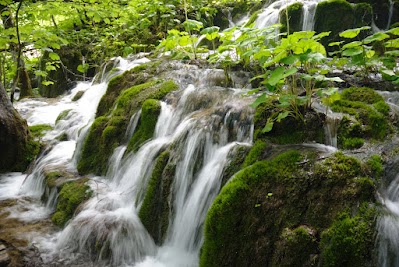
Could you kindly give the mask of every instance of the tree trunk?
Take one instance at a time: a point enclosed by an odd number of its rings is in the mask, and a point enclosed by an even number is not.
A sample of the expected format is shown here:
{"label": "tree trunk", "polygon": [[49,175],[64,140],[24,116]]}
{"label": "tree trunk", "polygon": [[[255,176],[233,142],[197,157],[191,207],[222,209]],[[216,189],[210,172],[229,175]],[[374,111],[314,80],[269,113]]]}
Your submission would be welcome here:
{"label": "tree trunk", "polygon": [[20,92],[20,96],[19,99],[21,99],[25,97],[33,96],[33,94],[31,82],[29,75],[26,69],[22,67],[19,73]]}
{"label": "tree trunk", "polygon": [[37,151],[38,147],[31,139],[26,121],[19,115],[12,105],[6,93],[4,86],[0,82],[0,161],[0,172],[15,171],[24,171],[28,165],[33,156],[32,152],[35,150]]}

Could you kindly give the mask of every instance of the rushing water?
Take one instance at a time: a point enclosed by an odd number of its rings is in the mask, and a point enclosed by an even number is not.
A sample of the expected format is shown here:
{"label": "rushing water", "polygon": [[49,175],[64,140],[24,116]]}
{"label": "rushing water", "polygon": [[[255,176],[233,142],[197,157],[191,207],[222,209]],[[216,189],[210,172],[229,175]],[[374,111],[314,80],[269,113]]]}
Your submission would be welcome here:
{"label": "rushing water", "polygon": [[306,31],[313,30],[314,26],[314,20],[316,9],[317,4],[326,0],[303,0],[299,1],[291,0],[277,0],[270,4],[267,4],[261,13],[259,14],[254,27],[263,28],[279,23],[280,15],[281,11],[282,11],[287,7],[295,3],[299,2],[303,4],[302,19],[302,30]]}

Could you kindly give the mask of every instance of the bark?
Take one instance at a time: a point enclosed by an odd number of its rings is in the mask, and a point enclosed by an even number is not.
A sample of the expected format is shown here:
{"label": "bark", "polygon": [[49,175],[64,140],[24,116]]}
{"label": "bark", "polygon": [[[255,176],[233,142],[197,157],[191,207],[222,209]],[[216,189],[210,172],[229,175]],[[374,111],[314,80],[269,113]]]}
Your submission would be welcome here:
{"label": "bark", "polygon": [[7,95],[3,85],[0,82],[0,160],[0,172],[15,171],[24,171],[28,164],[31,158],[30,153],[32,152],[31,147],[31,140],[27,124],[13,107]]}

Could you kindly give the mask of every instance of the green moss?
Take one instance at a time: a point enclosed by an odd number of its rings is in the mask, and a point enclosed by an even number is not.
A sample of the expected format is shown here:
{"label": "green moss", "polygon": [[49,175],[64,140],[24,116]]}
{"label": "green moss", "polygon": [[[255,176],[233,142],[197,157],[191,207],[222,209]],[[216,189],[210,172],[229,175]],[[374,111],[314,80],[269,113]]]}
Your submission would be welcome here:
{"label": "green moss", "polygon": [[377,155],[373,155],[367,160],[366,165],[366,171],[373,177],[374,177],[378,182],[381,177],[383,173],[383,163],[381,157]]}
{"label": "green moss", "polygon": [[78,91],[74,96],[72,99],[72,101],[77,101],[83,96],[85,92],[83,91]]}
{"label": "green moss", "polygon": [[242,169],[241,165],[242,166],[251,148],[247,146],[236,146],[231,150],[228,155],[228,163],[224,169],[223,170],[221,181],[221,186],[224,186],[232,176]]}
{"label": "green moss", "polygon": [[157,160],[149,182],[147,190],[141,207],[139,213],[139,217],[141,221],[156,243],[161,245],[165,232],[162,231],[163,216],[164,209],[167,203],[165,196],[168,192],[168,187],[165,187],[163,181],[163,174],[164,170],[167,165],[169,158],[169,152],[165,151],[166,152],[161,153]]}
{"label": "green moss", "polygon": [[[372,25],[373,15],[373,10],[372,6],[368,3],[357,3],[354,8],[355,24],[354,28],[357,28],[365,26],[370,26]],[[363,38],[366,37],[365,35]]]}
{"label": "green moss", "polygon": [[49,131],[53,129],[53,127],[51,125],[47,124],[41,124],[39,125],[29,126],[29,130],[34,139],[39,139],[45,135],[45,131]]}
{"label": "green moss", "polygon": [[55,124],[57,124],[60,120],[64,120],[69,114],[71,110],[72,109],[68,109],[63,111],[58,115],[58,117],[56,119]]}
{"label": "green moss", "polygon": [[83,180],[74,181],[63,184],[59,193],[57,207],[55,212],[52,216],[52,221],[58,226],[63,227],[67,222],[72,217],[76,210],[79,205],[90,197],[92,193],[89,186],[85,184],[89,179],[81,179]]}
{"label": "green moss", "polygon": [[[289,25],[289,33],[297,32],[302,30],[302,14],[303,4],[299,2],[292,4],[285,9],[280,12],[280,22],[282,26],[280,30],[282,32],[287,32]],[[287,12],[288,14],[288,24],[287,21]]]}
{"label": "green moss", "polygon": [[350,87],[352,88],[345,89],[342,93],[341,95],[343,99],[350,101],[357,101],[362,102],[368,104],[373,104],[382,101],[384,101],[381,95],[380,95],[374,90],[370,88],[366,87]]}
{"label": "green moss", "polygon": [[56,186],[56,180],[63,176],[63,174],[61,172],[57,171],[50,171],[52,172],[45,173],[45,181],[46,185],[50,188],[52,188]]}
{"label": "green moss", "polygon": [[272,266],[288,266],[286,267],[295,266],[314,266],[315,260],[314,258],[318,251],[318,244],[316,235],[316,231],[306,226],[300,226],[292,230],[287,228],[283,230],[282,234],[279,240],[276,245],[276,253],[273,258]]}
{"label": "green moss", "polygon": [[321,40],[322,44],[327,48],[329,43],[331,42],[340,40],[339,33],[343,31],[354,27],[355,21],[354,10],[350,3],[344,0],[330,0],[321,2],[317,6],[315,16],[315,30],[317,33],[331,31],[331,34]]}
{"label": "green moss", "polygon": [[264,155],[267,148],[270,147],[266,142],[259,140],[255,142],[245,159],[244,163],[242,164],[241,168],[244,168],[249,166],[260,160],[261,160],[265,159]]}
{"label": "green moss", "polygon": [[344,149],[357,149],[363,146],[364,144],[364,140],[363,138],[355,137],[354,138],[348,137],[343,140],[342,147]]}
{"label": "green moss", "polygon": [[161,111],[161,106],[159,100],[149,99],[143,103],[142,107],[142,111],[140,121],[138,127],[136,131],[130,140],[126,151],[137,151],[140,146],[145,142],[151,138],[152,138],[154,133],[158,117]]}
{"label": "green moss", "polygon": [[352,116],[352,118],[345,117],[341,122],[338,131],[338,143],[339,147],[348,148],[355,147],[360,145],[360,138],[371,138],[380,140],[384,139],[391,129],[388,118],[390,108],[384,101],[382,97],[372,89],[363,87],[361,88],[349,88],[344,90],[341,95],[341,100],[335,101],[331,107],[333,111],[346,113]]}
{"label": "green moss", "polygon": [[376,212],[374,208],[369,207],[367,203],[364,203],[357,216],[352,216],[348,213],[341,214],[337,220],[333,223],[331,227],[324,231],[321,236],[321,257],[322,266],[360,266],[369,266],[373,261],[373,256],[370,252],[374,247],[375,222]]}
{"label": "green moss", "polygon": [[[359,203],[373,201],[374,185],[370,177],[364,177],[363,167],[359,160],[346,156],[342,153],[337,153],[324,160],[310,161],[305,150],[303,156],[297,151],[288,151],[277,156],[268,161],[259,161],[237,173],[222,189],[209,210],[205,223],[205,239],[200,258],[200,266],[325,266],[320,263],[320,242],[316,233],[320,233],[331,227],[339,214],[348,210],[357,210]],[[371,254],[372,248],[368,248],[367,253]],[[303,161],[305,155],[307,160]]]}

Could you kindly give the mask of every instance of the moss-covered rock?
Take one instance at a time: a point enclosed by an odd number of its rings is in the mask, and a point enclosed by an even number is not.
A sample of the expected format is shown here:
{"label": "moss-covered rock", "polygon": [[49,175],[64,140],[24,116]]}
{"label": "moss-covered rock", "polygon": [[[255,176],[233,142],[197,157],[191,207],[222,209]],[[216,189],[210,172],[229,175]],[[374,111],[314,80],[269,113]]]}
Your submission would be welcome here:
{"label": "moss-covered rock", "polygon": [[379,28],[382,29],[386,29],[386,28],[388,24],[389,11],[390,7],[390,0],[348,0],[348,2],[357,4],[360,3],[366,3],[370,5],[372,7],[373,11],[373,17],[374,21]]}
{"label": "moss-covered rock", "polygon": [[[354,9],[355,23],[354,28],[357,28],[365,26],[370,26],[372,25],[373,17],[373,10],[372,6],[368,3],[359,3],[355,5]],[[362,36],[363,38],[367,36]],[[364,34],[366,33],[361,33]]]}
{"label": "moss-covered rock", "polygon": [[165,235],[168,224],[168,213],[169,208],[168,199],[171,183],[169,178],[166,174],[167,170],[166,168],[169,158],[169,151],[162,152],[158,158],[151,176],[145,196],[139,212],[139,218],[156,243],[157,244],[161,244]]}
{"label": "moss-covered rock", "polygon": [[127,149],[127,151],[137,151],[140,146],[149,139],[153,137],[158,118],[161,111],[161,106],[160,101],[152,99],[148,99],[143,103],[142,108],[141,117],[137,129],[132,137],[129,142]]}
{"label": "moss-covered rock", "polygon": [[[302,16],[303,4],[304,3],[298,2],[289,6],[285,9],[280,12],[280,22],[282,26],[280,30],[282,32],[288,32],[288,25],[289,27],[289,33],[297,32],[302,30]],[[287,21],[287,15],[288,17],[288,24]]]}
{"label": "moss-covered rock", "polygon": [[77,101],[84,95],[85,91],[78,91],[74,96],[72,99],[72,101]]}
{"label": "moss-covered rock", "polygon": [[321,265],[329,267],[338,266],[356,266],[360,267],[367,266],[376,266],[371,252],[374,248],[376,209],[365,203],[361,208],[357,215],[354,216],[347,212],[340,215],[329,228],[322,232],[321,237]]}
{"label": "moss-covered rock", "polygon": [[71,219],[79,205],[89,198],[93,194],[89,187],[86,183],[89,179],[82,179],[80,180],[68,182],[62,185],[59,193],[57,207],[55,212],[52,216],[52,221],[58,226],[62,227]]}
{"label": "moss-covered rock", "polygon": [[69,109],[62,111],[57,117],[55,123],[56,124],[61,120],[65,120],[71,111],[71,109]]}
{"label": "moss-covered rock", "polygon": [[293,117],[288,117],[280,122],[274,122],[273,128],[270,132],[264,133],[262,131],[269,117],[275,112],[274,108],[266,105],[258,105],[254,118],[255,129],[254,136],[254,140],[262,140],[270,143],[279,144],[294,144],[306,142],[314,142],[323,143],[324,139],[324,134],[323,125],[325,118],[324,114],[319,114],[312,110],[307,110],[302,112],[303,116],[303,120],[297,119]]}
{"label": "moss-covered rock", "polygon": [[44,136],[46,131],[49,131],[53,129],[53,127],[51,125],[47,124],[38,124],[40,125],[29,126],[29,130],[31,134],[35,139],[39,139]]}
{"label": "moss-covered rock", "polygon": [[[109,105],[108,102],[114,99],[113,108],[109,108],[104,116],[97,117],[91,127],[88,135],[85,141],[81,157],[78,163],[78,169],[80,173],[86,174],[91,172],[97,174],[105,174],[108,160],[114,149],[124,141],[124,136],[131,116],[140,109],[143,103],[148,99],[154,99],[146,104],[143,111],[144,118],[142,118],[140,125],[140,134],[137,134],[130,143],[130,149],[136,149],[143,142],[149,138],[148,135],[152,134],[156,121],[156,114],[159,114],[159,104],[151,105],[157,102],[156,100],[161,99],[168,93],[179,88],[173,81],[151,80],[151,81],[137,85],[131,87],[123,90],[116,98],[113,96],[103,97],[103,108]],[[111,96],[115,92],[111,90]],[[113,86],[117,86],[116,81]],[[146,120],[151,118],[151,122]],[[131,75],[127,72],[126,75]]]}
{"label": "moss-covered rock", "polygon": [[[363,166],[357,159],[337,153],[331,157],[321,161],[303,161],[303,155],[296,151],[287,151],[267,161],[259,161],[237,173],[216,198],[208,214],[205,224],[205,239],[200,259],[200,266],[320,266],[320,255],[326,252],[328,240],[322,247],[317,233],[321,233],[330,228],[343,212],[350,211],[356,214],[360,202],[373,202],[374,184],[370,178],[364,177]],[[367,248],[367,253],[373,255],[367,239],[364,243],[361,239],[355,250]],[[367,218],[363,219],[372,226],[374,218]],[[370,257],[363,261],[370,263]]]}
{"label": "moss-covered rock", "polygon": [[358,148],[362,146],[363,142],[362,138],[371,138],[381,140],[385,138],[391,131],[391,127],[388,118],[390,108],[388,104],[386,104],[382,97],[372,89],[367,87],[357,88],[353,87],[344,90],[341,94],[341,99],[334,102],[331,107],[333,111],[345,113],[351,115],[351,117],[346,116],[342,119],[338,128],[338,147],[349,149]]}
{"label": "moss-covered rock", "polygon": [[315,31],[318,33],[331,31],[331,34],[321,40],[322,44],[326,47],[331,42],[340,40],[339,37],[339,33],[347,29],[353,28],[355,24],[355,15],[353,6],[345,0],[330,0],[321,2],[317,6],[315,16]]}

